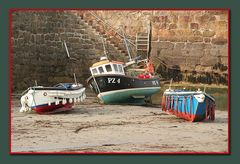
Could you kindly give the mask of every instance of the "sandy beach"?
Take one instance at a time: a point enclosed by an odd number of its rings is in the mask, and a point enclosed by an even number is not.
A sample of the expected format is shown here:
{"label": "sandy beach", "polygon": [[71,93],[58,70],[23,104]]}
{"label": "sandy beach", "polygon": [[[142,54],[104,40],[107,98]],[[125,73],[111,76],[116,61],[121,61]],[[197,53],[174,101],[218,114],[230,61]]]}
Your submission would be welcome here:
{"label": "sandy beach", "polygon": [[216,111],[216,119],[214,122],[208,121],[192,123],[179,118],[173,115],[169,115],[161,110],[160,106],[139,106],[117,105],[102,105],[98,103],[95,97],[89,96],[84,103],[75,105],[74,110],[63,113],[47,115],[40,115],[33,112],[29,113],[19,113],[20,103],[18,99],[13,98],[12,103],[12,137],[11,146],[12,152],[102,152],[167,152],[171,153],[178,152],[228,152],[228,111]]}

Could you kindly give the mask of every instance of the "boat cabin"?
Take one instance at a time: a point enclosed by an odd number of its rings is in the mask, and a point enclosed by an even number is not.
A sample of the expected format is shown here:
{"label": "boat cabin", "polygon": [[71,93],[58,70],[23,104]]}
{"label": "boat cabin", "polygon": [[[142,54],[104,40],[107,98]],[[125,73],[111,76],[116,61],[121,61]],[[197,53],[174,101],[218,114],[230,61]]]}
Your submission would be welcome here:
{"label": "boat cabin", "polygon": [[123,62],[115,61],[110,61],[106,59],[107,60],[102,60],[98,62],[93,64],[91,68],[90,66],[90,70],[92,75],[107,74],[114,74],[125,75],[124,69],[123,66],[124,63]]}

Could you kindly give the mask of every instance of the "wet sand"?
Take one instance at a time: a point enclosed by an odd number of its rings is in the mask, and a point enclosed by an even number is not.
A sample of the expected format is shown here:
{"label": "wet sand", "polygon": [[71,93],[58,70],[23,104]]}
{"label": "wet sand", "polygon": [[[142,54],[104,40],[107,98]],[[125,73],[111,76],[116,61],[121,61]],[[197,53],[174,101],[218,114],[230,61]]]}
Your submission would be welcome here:
{"label": "wet sand", "polygon": [[216,111],[216,119],[214,122],[208,121],[192,123],[161,111],[160,106],[151,107],[149,106],[107,105],[98,104],[95,97],[88,97],[85,102],[75,106],[74,110],[63,113],[47,115],[40,115],[33,112],[29,113],[19,113],[20,105],[19,100],[13,98],[12,105],[12,152],[89,152],[166,152],[172,153],[175,152],[228,152],[228,111]]}

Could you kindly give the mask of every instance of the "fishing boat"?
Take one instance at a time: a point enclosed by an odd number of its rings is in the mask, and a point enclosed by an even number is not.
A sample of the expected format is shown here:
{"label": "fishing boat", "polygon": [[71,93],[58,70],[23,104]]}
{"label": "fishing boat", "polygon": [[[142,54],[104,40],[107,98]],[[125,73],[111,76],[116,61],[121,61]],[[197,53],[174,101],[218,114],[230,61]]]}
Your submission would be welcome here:
{"label": "fishing boat", "polygon": [[85,93],[85,89],[82,84],[74,83],[60,83],[52,87],[34,86],[29,88],[24,92],[22,97],[21,98],[21,102],[22,108],[21,106],[20,112],[28,112],[33,110],[40,114],[44,114],[60,112],[74,109],[72,108],[75,102],[82,102],[86,97]]}
{"label": "fishing boat", "polygon": [[166,89],[162,97],[162,110],[175,115],[178,117],[183,118],[189,121],[193,122],[207,120],[214,120],[215,118],[215,108],[216,104],[215,103],[215,99],[204,91],[201,91],[199,88],[197,91],[177,90],[170,89]]}
{"label": "fishing boat", "polygon": [[[146,104],[146,100],[151,100],[151,96],[156,93],[160,91],[160,80],[158,76],[154,76],[154,71],[152,63],[149,59],[150,51],[150,45],[151,25],[149,21],[147,30],[147,34],[144,38],[144,42],[146,42],[145,48],[139,48],[138,44],[134,45],[135,48],[138,47],[136,52],[144,51],[144,54],[140,55],[137,53],[135,53],[134,58],[132,58],[130,44],[134,44],[126,37],[126,35],[122,29],[122,35],[123,39],[128,55],[128,62],[124,63],[119,61],[108,60],[106,50],[103,39],[104,56],[99,59],[101,60],[93,64],[90,68],[91,76],[86,80],[90,87],[96,94],[101,103],[108,104],[128,104],[141,105]],[[142,73],[137,74],[133,75],[129,73],[129,67],[139,64],[140,63],[144,63],[146,67]],[[143,40],[140,40],[139,44],[143,46]]]}
{"label": "fishing boat", "polygon": [[87,82],[92,90],[96,93],[100,101],[105,104],[136,104],[140,105],[145,104],[145,100],[150,97],[154,94],[160,91],[160,79],[151,75],[150,73],[142,74],[134,77],[126,75],[124,69],[124,63],[117,61],[110,61],[104,56],[99,62],[95,63],[90,67],[91,75],[88,79]]}

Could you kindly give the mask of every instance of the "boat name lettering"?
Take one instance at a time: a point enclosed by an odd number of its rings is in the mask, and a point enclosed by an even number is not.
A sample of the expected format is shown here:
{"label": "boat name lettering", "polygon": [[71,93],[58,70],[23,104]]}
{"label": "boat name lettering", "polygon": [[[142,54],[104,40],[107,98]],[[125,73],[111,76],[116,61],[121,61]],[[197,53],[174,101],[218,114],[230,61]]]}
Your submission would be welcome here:
{"label": "boat name lettering", "polygon": [[152,84],[155,85],[159,85],[158,81],[152,81]]}
{"label": "boat name lettering", "polygon": [[120,83],[120,78],[116,80],[116,78],[108,78],[108,83]]}

